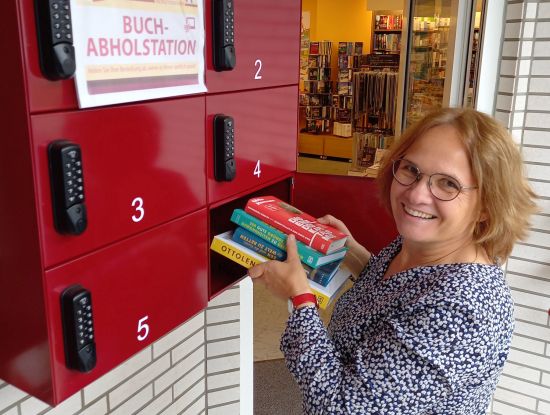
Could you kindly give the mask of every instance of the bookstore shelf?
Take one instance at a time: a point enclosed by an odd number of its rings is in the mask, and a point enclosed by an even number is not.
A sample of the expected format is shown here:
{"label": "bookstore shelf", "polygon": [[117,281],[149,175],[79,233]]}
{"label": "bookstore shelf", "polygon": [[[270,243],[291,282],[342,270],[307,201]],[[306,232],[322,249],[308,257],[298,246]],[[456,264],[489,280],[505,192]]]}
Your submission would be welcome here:
{"label": "bookstore shelf", "polygon": [[442,106],[447,64],[447,50],[449,39],[450,19],[436,16],[417,16],[413,18],[412,36],[410,46],[409,61],[407,78],[408,88],[406,115],[406,125],[410,125],[416,121],[424,114]]}

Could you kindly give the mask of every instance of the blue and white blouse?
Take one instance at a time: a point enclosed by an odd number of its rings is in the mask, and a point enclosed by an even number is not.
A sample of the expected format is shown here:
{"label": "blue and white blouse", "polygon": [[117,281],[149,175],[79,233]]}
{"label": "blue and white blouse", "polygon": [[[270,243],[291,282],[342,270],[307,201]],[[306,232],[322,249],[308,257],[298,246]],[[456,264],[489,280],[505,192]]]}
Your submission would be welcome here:
{"label": "blue and white blouse", "polygon": [[394,242],[372,257],[356,283],[336,304],[328,330],[324,326],[315,307],[305,307],[292,312],[281,340],[281,347],[288,367],[296,379],[303,396],[303,409],[306,414],[439,414],[443,415],[484,414],[488,406],[509,351],[513,328],[513,302],[502,271],[498,266],[468,263],[448,264],[418,267],[403,271],[384,281],[383,276],[391,260],[401,249],[402,238],[397,238]]}

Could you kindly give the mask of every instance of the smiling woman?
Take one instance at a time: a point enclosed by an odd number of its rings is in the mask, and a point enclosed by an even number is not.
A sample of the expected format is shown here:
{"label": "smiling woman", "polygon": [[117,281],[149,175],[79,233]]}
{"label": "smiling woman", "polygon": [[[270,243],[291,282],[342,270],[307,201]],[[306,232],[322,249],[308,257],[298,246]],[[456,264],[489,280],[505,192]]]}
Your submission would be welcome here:
{"label": "smiling woman", "polygon": [[[513,302],[499,262],[507,258],[514,243],[525,235],[530,215],[535,211],[535,196],[523,175],[520,153],[507,131],[488,116],[469,109],[441,109],[419,121],[391,149],[379,176],[380,192],[385,205],[391,211],[400,236],[375,256],[357,243],[343,223],[329,215],[318,220],[336,227],[348,235],[346,261],[360,262],[364,268],[354,285],[336,304],[328,330],[323,324],[313,304],[302,304],[292,312],[280,344],[287,364],[302,391],[304,412],[310,414],[345,413],[410,414],[484,414],[495,388],[509,351],[513,330]],[[270,261],[251,268],[248,272],[255,282],[263,282],[275,294],[285,298],[308,292],[306,279],[298,258],[293,237],[288,239],[286,262]]]}
{"label": "smiling woman", "polygon": [[[431,157],[439,168],[428,173],[444,172],[453,176],[463,185],[477,187],[476,195],[479,199],[477,216],[472,233],[472,241],[484,250],[492,262],[501,263],[508,257],[515,242],[525,236],[531,214],[536,211],[535,196],[524,176],[521,156],[514,141],[504,127],[490,117],[474,110],[467,109],[447,108],[430,114],[406,131],[399,141],[391,149],[381,168],[378,180],[381,198],[387,209],[393,212],[391,197],[391,189],[394,184],[393,165],[392,160],[403,158],[418,161],[410,155],[418,153],[417,157]],[[468,200],[466,192],[460,192],[459,203]],[[421,168],[428,168],[421,165],[417,165]]]}

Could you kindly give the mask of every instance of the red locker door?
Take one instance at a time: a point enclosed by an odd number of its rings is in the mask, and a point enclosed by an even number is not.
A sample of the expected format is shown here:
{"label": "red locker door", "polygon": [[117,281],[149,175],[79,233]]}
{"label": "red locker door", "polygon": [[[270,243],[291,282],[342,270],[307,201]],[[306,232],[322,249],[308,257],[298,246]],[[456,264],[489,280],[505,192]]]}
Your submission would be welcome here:
{"label": "red locker door", "polygon": [[[91,254],[46,272],[47,311],[49,316],[51,357],[54,382],[53,401],[58,402],[68,397],[162,336],[207,306],[207,215],[204,209]],[[92,300],[92,309],[97,358],[96,368],[85,374],[67,368],[65,362],[60,302],[60,295],[69,285],[78,284],[90,291]]]}
{"label": "red locker door", "polygon": [[206,84],[209,92],[230,91],[284,85],[297,84],[299,75],[299,50],[301,7],[301,2],[296,0],[239,0],[234,2],[234,25],[236,65],[233,70],[218,72],[214,71],[212,55],[212,34],[211,1],[205,1],[206,45]]}
{"label": "red locker door", "polygon": [[[41,243],[46,268],[144,230],[168,221],[205,206],[206,198],[204,139],[204,96],[183,99],[128,106],[65,113],[37,115],[32,117],[32,127],[37,194],[40,207],[38,211]],[[59,234],[54,227],[47,149],[49,142],[63,138],[81,146],[85,201],[88,219],[87,229],[79,236],[68,236]]]}
{"label": "red locker door", "polygon": [[[237,194],[249,191],[290,173],[296,170],[297,120],[297,86],[206,96],[207,117],[206,121],[207,141],[207,170],[209,203],[214,203]],[[234,120],[234,140],[236,168],[236,177],[231,181],[216,181],[214,176],[213,157],[213,118],[217,113],[231,116]]]}
{"label": "red locker door", "polygon": [[[22,53],[23,65],[24,70],[27,81],[27,89],[29,109],[29,113],[74,109],[78,107],[75,85],[73,79],[66,80],[52,81],[45,78],[40,69],[35,17],[34,1],[17,1],[20,13],[22,44],[26,47],[22,48],[22,52],[14,51],[11,55]],[[14,39],[14,48],[19,46]]]}

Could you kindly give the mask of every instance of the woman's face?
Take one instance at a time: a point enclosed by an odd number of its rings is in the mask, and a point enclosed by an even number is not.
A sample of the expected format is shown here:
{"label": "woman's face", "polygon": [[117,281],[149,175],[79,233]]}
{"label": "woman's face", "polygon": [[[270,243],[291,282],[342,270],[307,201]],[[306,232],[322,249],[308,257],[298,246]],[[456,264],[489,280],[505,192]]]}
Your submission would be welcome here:
{"label": "woman's face", "polygon": [[462,190],[457,197],[450,201],[442,201],[433,196],[428,186],[429,175],[436,173],[443,173],[454,178],[464,187],[476,186],[465,147],[460,140],[453,126],[444,125],[431,128],[415,141],[403,157],[412,163],[423,173],[420,180],[409,186],[402,185],[394,179],[391,186],[390,198],[393,216],[398,230],[407,242],[417,244],[427,247],[433,246],[437,249],[458,247],[473,240],[473,225],[478,219],[478,189]]}

